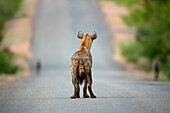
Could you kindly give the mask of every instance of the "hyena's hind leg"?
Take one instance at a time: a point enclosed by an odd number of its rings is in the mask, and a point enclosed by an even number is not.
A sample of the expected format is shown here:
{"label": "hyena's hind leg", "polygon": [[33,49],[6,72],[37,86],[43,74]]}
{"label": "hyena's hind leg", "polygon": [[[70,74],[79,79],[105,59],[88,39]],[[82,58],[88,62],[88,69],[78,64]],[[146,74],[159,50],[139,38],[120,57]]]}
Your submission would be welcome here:
{"label": "hyena's hind leg", "polygon": [[74,92],[73,96],[69,97],[72,98],[80,98],[79,93],[80,92],[79,83],[77,76],[77,68],[76,67],[72,67],[71,69],[72,77],[72,83],[74,87]]}
{"label": "hyena's hind leg", "polygon": [[92,89],[92,79],[91,70],[90,73],[85,77],[87,77],[88,85],[88,90],[90,94],[91,98],[96,98],[96,97],[93,92]]}
{"label": "hyena's hind leg", "polygon": [[85,98],[89,98],[89,95],[87,93],[87,76],[84,81],[83,96]]}

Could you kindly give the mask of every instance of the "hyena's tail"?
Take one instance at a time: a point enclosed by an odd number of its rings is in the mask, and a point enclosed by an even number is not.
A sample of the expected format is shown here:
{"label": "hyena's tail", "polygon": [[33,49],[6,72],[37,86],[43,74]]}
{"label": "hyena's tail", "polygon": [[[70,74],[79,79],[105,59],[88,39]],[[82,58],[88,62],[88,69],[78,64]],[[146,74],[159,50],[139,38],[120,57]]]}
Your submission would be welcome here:
{"label": "hyena's tail", "polygon": [[83,59],[79,60],[78,72],[79,76],[78,75],[79,81],[79,83],[82,84],[84,79],[85,79],[85,72],[83,60],[81,60]]}

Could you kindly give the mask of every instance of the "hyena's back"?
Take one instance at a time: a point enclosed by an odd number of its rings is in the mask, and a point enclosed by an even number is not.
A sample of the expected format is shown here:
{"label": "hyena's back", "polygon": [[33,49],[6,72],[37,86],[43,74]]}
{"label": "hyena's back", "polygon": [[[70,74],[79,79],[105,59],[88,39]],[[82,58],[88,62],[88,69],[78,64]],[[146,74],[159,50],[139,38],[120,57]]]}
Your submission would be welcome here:
{"label": "hyena's back", "polygon": [[77,78],[79,81],[81,85],[84,79],[85,79],[86,75],[90,73],[91,69],[91,59],[85,54],[81,52],[77,52],[72,56],[70,64],[71,70],[73,74],[72,75],[73,78]]}

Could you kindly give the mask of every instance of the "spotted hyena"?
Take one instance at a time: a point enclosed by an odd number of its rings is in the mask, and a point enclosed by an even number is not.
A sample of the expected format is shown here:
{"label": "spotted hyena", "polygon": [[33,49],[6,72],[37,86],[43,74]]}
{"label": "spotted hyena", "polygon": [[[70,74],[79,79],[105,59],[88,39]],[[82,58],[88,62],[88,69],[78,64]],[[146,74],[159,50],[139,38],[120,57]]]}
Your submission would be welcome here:
{"label": "spotted hyena", "polygon": [[83,96],[84,98],[88,98],[89,97],[86,91],[87,91],[87,84],[88,86],[88,90],[90,94],[91,98],[96,98],[96,97],[93,93],[91,86],[92,86],[92,74],[91,70],[92,66],[92,57],[90,51],[91,46],[94,39],[95,40],[97,37],[97,33],[95,31],[90,34],[85,34],[81,31],[79,31],[77,36],[80,40],[81,38],[81,42],[79,47],[75,53],[71,58],[70,66],[71,70],[72,77],[72,81],[74,88],[74,94],[69,98],[80,98],[79,93],[80,91],[79,84],[82,84],[84,80]]}

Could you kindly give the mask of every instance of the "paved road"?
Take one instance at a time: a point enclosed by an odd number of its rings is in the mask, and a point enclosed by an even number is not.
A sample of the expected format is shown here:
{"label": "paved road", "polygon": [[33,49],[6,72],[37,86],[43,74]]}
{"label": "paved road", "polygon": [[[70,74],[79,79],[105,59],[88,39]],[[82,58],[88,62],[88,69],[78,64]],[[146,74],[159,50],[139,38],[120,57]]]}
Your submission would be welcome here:
{"label": "paved road", "polygon": [[[31,49],[34,54],[34,57],[30,64],[34,68],[35,63],[39,58],[42,62],[43,68],[40,74],[38,75],[33,71],[31,75],[16,82],[0,88],[0,113],[74,113],[139,113],[170,113],[170,82],[157,82],[137,80],[125,79],[130,75],[134,75],[134,74],[126,72],[123,68],[114,62],[112,62],[112,56],[113,52],[111,44],[112,41],[110,32],[99,7],[94,0],[39,0],[36,13],[33,24],[33,35],[31,43],[32,43]],[[70,58],[79,45],[79,41],[76,35],[79,30],[90,33],[95,30],[98,34],[98,39],[94,43],[92,47],[92,54],[94,59],[93,72],[93,86],[94,92],[97,97],[96,99],[85,99],[83,98],[72,100],[69,98],[73,93],[73,87],[71,81],[71,76],[69,66]],[[80,96],[82,97],[82,91]]]}

